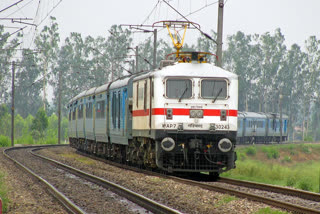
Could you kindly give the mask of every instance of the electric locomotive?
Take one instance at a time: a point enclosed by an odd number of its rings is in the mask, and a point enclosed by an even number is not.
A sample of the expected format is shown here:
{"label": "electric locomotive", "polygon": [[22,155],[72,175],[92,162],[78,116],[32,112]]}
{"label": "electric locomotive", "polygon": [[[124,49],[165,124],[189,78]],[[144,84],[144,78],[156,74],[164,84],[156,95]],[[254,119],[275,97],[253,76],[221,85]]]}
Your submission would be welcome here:
{"label": "electric locomotive", "polygon": [[207,58],[210,53],[200,52],[182,52],[178,50],[173,59],[166,59],[161,62],[159,69],[139,73],[124,77],[99,87],[90,89],[71,99],[68,105],[69,113],[69,140],[71,146],[81,150],[115,160],[169,172],[207,172],[216,177],[222,172],[235,168],[236,154],[235,149],[237,129],[238,91],[238,76],[208,62]]}

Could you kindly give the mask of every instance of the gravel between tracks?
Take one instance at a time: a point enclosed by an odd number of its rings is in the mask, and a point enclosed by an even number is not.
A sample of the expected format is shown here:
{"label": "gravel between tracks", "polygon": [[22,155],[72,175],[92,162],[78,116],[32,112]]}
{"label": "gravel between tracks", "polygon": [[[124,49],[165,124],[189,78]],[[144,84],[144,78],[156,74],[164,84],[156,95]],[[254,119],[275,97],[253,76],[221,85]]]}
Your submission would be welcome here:
{"label": "gravel between tracks", "polygon": [[52,148],[39,151],[39,153],[79,169],[114,182],[141,194],[147,197],[185,213],[250,213],[254,213],[263,208],[268,207],[268,205],[256,202],[249,201],[245,199],[228,200],[232,198],[227,195],[202,189],[198,187],[194,187],[176,182],[169,179],[163,179],[158,177],[145,175],[111,166],[102,162],[83,157],[75,153],[75,150],[69,147],[65,147],[63,148]]}
{"label": "gravel between tracks", "polygon": [[83,210],[87,213],[118,213],[129,214],[138,212],[145,213],[146,211],[124,198],[120,197],[112,192],[92,183],[82,179],[56,167],[53,165],[30,154],[30,149],[19,149],[21,150],[10,151],[9,155],[15,159],[22,163],[38,175],[49,182],[49,183],[55,187]]}
{"label": "gravel between tracks", "polygon": [[17,214],[19,213],[23,214],[46,213],[53,213],[62,214],[67,213],[63,208],[39,183],[36,179],[34,179],[19,168],[11,161],[6,158],[3,154],[4,148],[0,148],[0,170],[1,174],[4,174],[4,180],[8,193],[9,202],[7,210],[7,214],[13,213]]}

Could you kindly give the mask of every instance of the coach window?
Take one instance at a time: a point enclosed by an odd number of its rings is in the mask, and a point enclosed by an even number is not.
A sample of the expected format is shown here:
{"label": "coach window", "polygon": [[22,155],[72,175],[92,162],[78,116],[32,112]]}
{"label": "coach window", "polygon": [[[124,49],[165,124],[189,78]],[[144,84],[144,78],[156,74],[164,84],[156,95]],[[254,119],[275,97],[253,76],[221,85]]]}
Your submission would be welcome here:
{"label": "coach window", "polygon": [[116,123],[116,92],[113,92],[112,97],[112,120],[113,126],[115,129]]}
{"label": "coach window", "polygon": [[74,107],[73,110],[72,116],[72,120],[75,120],[76,118],[76,107]]}
{"label": "coach window", "polygon": [[102,118],[106,117],[104,115],[104,111],[105,105],[104,101],[101,101],[97,102],[96,114],[96,118]]}
{"label": "coach window", "polygon": [[223,79],[203,79],[201,82],[201,96],[202,98],[219,99],[226,99],[227,97],[227,81]]}
{"label": "coach window", "polygon": [[81,104],[79,105],[78,114],[78,118],[81,119],[83,118],[83,104]]}
{"label": "coach window", "polygon": [[192,97],[192,81],[189,79],[167,79],[166,84],[166,96],[169,98],[176,98],[180,100],[183,99],[187,99]]}
{"label": "coach window", "polygon": [[92,103],[90,102],[91,103],[87,103],[86,106],[86,118],[92,118]]}
{"label": "coach window", "polygon": [[120,115],[121,111],[120,108],[121,100],[120,91],[118,91],[118,95],[117,106],[117,113],[118,125],[118,129],[120,129]]}
{"label": "coach window", "polygon": [[71,121],[71,119],[72,109],[69,109],[69,121]]}

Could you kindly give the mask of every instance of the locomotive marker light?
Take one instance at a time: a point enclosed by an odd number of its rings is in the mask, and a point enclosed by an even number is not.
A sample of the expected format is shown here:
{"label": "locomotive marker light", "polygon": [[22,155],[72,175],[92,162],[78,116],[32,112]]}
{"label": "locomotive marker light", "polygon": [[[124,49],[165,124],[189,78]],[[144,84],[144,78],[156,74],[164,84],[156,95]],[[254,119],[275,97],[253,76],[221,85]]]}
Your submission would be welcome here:
{"label": "locomotive marker light", "polygon": [[172,151],[175,147],[175,142],[172,138],[168,137],[164,138],[161,142],[161,148],[166,151],[168,152]]}
{"label": "locomotive marker light", "polygon": [[220,151],[225,152],[225,153],[230,151],[232,148],[232,143],[228,138],[225,138],[221,139],[218,143],[218,147]]}

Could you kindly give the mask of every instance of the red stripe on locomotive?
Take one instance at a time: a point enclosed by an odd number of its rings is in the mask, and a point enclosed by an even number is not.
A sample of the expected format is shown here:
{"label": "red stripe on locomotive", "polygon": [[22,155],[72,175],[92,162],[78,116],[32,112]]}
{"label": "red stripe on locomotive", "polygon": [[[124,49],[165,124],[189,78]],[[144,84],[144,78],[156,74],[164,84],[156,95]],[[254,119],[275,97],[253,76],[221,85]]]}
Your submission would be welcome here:
{"label": "red stripe on locomotive", "polygon": [[[173,108],[172,111],[173,113],[171,114],[178,116],[186,116],[190,115],[190,110],[192,109],[178,109]],[[219,116],[221,115],[220,110],[221,109],[203,109],[203,115],[206,116]],[[149,116],[149,109],[145,109],[147,110],[134,110],[132,114],[134,117],[137,116]],[[165,108],[153,108],[152,111],[152,115],[166,115],[167,109]],[[237,110],[227,110],[227,116],[233,117],[237,117]]]}

